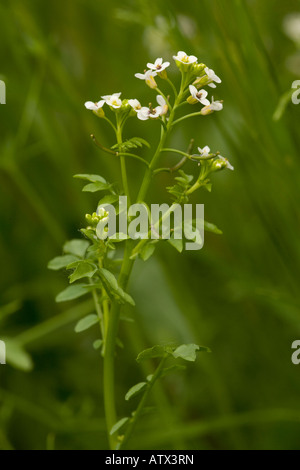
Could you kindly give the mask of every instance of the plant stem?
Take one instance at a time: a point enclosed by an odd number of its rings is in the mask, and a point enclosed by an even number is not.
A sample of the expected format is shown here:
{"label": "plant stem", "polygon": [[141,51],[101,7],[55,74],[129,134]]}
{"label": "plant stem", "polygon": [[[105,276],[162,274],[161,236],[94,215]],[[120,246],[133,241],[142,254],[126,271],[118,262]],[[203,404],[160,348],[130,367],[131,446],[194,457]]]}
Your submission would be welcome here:
{"label": "plant stem", "polygon": [[[128,201],[128,205],[130,205],[130,197],[128,181],[127,177],[126,162],[125,157],[122,153],[120,156],[121,171],[123,187],[124,192],[127,197]],[[118,144],[122,144],[122,127],[120,123],[118,121],[117,125],[117,129],[116,133],[117,141]]]}
{"label": "plant stem", "polygon": [[173,124],[173,125],[177,125],[180,122],[184,121],[186,119],[197,116],[203,116],[201,112],[195,112],[197,113],[193,113],[189,114],[177,119]]}
{"label": "plant stem", "polygon": [[155,383],[159,378],[166,359],[165,356],[161,361],[154,374],[148,384],[145,392],[131,420],[125,433],[124,437],[120,446],[120,449],[124,448],[131,436],[136,426],[138,420],[148,399],[150,393]]}
{"label": "plant stem", "polygon": [[[116,436],[110,436],[110,431],[117,420],[117,416],[115,404],[114,373],[114,361],[116,341],[117,336],[121,305],[114,301],[111,308],[106,338],[106,342],[104,358],[104,369],[103,373],[104,393],[104,403],[107,427],[110,443],[110,448],[115,450],[117,443]],[[123,263],[118,281],[120,287],[124,289],[126,288],[133,264],[133,260],[130,260],[131,246],[130,240],[127,240],[126,243]]]}

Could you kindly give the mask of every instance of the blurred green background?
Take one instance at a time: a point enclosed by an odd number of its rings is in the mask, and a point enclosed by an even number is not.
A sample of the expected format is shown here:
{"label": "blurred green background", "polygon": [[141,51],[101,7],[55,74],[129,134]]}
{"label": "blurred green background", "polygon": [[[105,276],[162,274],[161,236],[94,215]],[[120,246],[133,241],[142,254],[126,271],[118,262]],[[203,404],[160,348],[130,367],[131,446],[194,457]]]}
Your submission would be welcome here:
{"label": "blurred green background", "polygon": [[[164,379],[153,395],[154,412],[142,420],[130,448],[159,449],[300,449],[300,367],[291,363],[291,342],[300,338],[299,245],[300,172],[299,167],[299,108],[291,103],[287,94],[293,81],[300,78],[300,33],[292,15],[300,11],[299,0],[184,0],[72,0],[44,2],[37,0],[0,0],[0,79],[7,83],[7,104],[0,106],[0,257],[0,339],[9,338],[16,354],[21,346],[29,353],[21,358],[26,372],[9,365],[0,367],[0,449],[107,449],[101,391],[102,361],[92,347],[98,329],[75,336],[74,322],[94,309],[90,299],[58,306],[54,296],[67,285],[67,274],[47,271],[48,260],[61,253],[62,242],[77,236],[86,212],[94,211],[97,198],[81,193],[81,184],[71,177],[76,173],[99,173],[112,182],[120,179],[118,162],[95,147],[89,137],[92,132],[106,147],[115,143],[109,127],[83,108],[84,101],[100,99],[100,95],[123,91],[123,97],[140,99],[146,105],[153,97],[153,92],[133,76],[158,56],[169,60],[178,49],[196,55],[223,79],[214,96],[224,100],[224,111],[205,118],[186,121],[173,135],[171,144],[184,150],[192,137],[198,146],[208,145],[230,159],[236,171],[215,174],[212,194],[197,193],[193,201],[205,204],[206,219],[224,230],[222,236],[207,234],[203,251],[179,253],[163,243],[148,263],[137,262],[129,288],[137,303],[133,324],[121,324],[121,338],[127,347],[117,355],[117,396],[120,413],[130,412],[133,406],[124,403],[124,393],[150,370],[141,370],[134,360],[139,351],[160,341],[196,342],[210,347],[214,353],[202,356],[184,372]],[[126,136],[139,135],[154,143],[158,137],[158,123],[131,121]],[[168,175],[157,177],[149,202],[170,201],[164,187],[172,182]],[[143,172],[138,163],[128,164],[133,193]],[[176,67],[169,73],[176,81]]]}

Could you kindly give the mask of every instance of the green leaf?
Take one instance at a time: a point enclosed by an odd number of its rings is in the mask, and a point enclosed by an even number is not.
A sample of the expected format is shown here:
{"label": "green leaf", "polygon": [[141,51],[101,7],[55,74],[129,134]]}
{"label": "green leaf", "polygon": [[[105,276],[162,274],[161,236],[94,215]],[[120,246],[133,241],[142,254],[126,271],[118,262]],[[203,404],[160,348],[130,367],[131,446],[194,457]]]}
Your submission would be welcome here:
{"label": "green leaf", "polygon": [[196,359],[196,352],[211,352],[209,348],[203,347],[193,344],[188,344],[186,345],[184,344],[180,346],[173,352],[173,356],[176,358],[181,358],[185,360],[190,362],[194,362]]}
{"label": "green leaf", "polygon": [[55,258],[48,262],[48,269],[55,270],[59,270],[78,260],[78,258],[72,255],[66,255],[62,256],[56,257]]}
{"label": "green leaf", "polygon": [[168,243],[172,246],[180,253],[182,253],[183,249],[183,241],[182,239],[178,239],[170,238],[172,239],[168,239]]}
{"label": "green leaf", "polygon": [[17,369],[27,372],[31,371],[33,368],[33,362],[31,356],[24,350],[22,346],[15,341],[10,339],[5,339],[6,349],[6,359],[7,363]]}
{"label": "green leaf", "polygon": [[215,234],[223,234],[223,232],[215,225],[211,223],[204,221],[204,229],[209,232],[211,232]]}
{"label": "green leaf", "polygon": [[101,191],[105,190],[110,189],[111,185],[107,183],[97,182],[93,183],[90,183],[84,186],[82,190],[84,192],[90,192],[95,193],[93,192]]}
{"label": "green leaf", "polygon": [[100,323],[99,322],[98,316],[94,314],[90,314],[85,317],[78,322],[75,327],[75,332],[78,333],[82,332],[87,330],[96,324]]}
{"label": "green leaf", "polygon": [[120,152],[126,152],[126,151],[131,149],[140,147],[140,149],[143,145],[149,148],[151,147],[149,143],[144,139],[139,137],[134,137],[125,141],[120,144],[116,144],[111,147],[111,149],[116,150]]}
{"label": "green leaf", "polygon": [[108,295],[110,295],[114,298],[121,303],[125,303],[126,302],[134,306],[135,304],[134,300],[132,298],[129,294],[125,293],[121,287],[119,287],[118,283],[114,275],[109,271],[106,269],[102,268],[98,271],[99,273],[102,281],[107,291]]}
{"label": "green leaf", "polygon": [[63,302],[73,300],[78,298],[88,293],[88,291],[87,287],[83,284],[77,284],[72,286],[68,286],[67,288],[57,295],[56,300],[56,302]]}
{"label": "green leaf", "polygon": [[154,358],[164,357],[166,353],[167,352],[165,347],[164,346],[156,345],[151,348],[145,350],[141,352],[138,356],[136,360],[138,362],[142,362],[142,361]]}
{"label": "green leaf", "polygon": [[153,241],[155,242],[149,242],[145,244],[142,248],[140,252],[140,257],[145,261],[147,261],[153,254],[155,250],[155,244],[159,241],[157,240]]}
{"label": "green leaf", "polygon": [[63,250],[66,253],[74,255],[79,257],[82,258],[85,256],[86,251],[90,244],[87,240],[75,239],[65,243]]}
{"label": "green leaf", "polygon": [[[80,261],[77,265],[75,270],[71,276],[69,276],[70,282],[71,283],[75,282],[77,280],[81,279],[85,277],[91,278],[97,271],[97,267],[86,261]],[[69,264],[68,269],[72,267],[73,266]]]}
{"label": "green leaf", "polygon": [[126,417],[124,418],[123,418],[116,423],[115,424],[112,428],[110,432],[110,435],[112,435],[116,433],[119,430],[126,424],[129,419],[130,418]]}
{"label": "green leaf", "polygon": [[125,396],[125,400],[128,401],[132,398],[136,396],[140,393],[141,393],[143,389],[147,386],[147,384],[146,382],[143,382],[139,383],[130,388],[128,392],[127,392]]}
{"label": "green leaf", "polygon": [[119,196],[118,195],[110,194],[112,195],[108,195],[104,196],[100,201],[99,200],[98,207],[101,206],[112,205],[118,201],[119,200]]}
{"label": "green leaf", "polygon": [[100,349],[103,343],[103,340],[99,339],[95,341],[94,340],[93,347],[96,350]]}
{"label": "green leaf", "polygon": [[88,174],[78,174],[74,175],[74,178],[85,180],[90,182],[94,183],[94,182],[107,183],[105,179],[102,177],[98,175]]}

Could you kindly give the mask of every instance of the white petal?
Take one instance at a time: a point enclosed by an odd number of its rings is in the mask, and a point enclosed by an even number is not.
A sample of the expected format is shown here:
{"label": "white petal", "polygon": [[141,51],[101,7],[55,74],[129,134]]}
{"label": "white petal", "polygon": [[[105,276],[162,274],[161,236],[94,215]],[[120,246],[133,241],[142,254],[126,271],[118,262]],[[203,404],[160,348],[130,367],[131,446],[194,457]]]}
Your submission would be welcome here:
{"label": "white petal", "polygon": [[95,103],[90,101],[86,102],[85,105],[86,109],[92,110],[96,110],[98,109]]}
{"label": "white petal", "polygon": [[197,57],[192,55],[193,56],[189,56],[189,63],[193,63],[198,61],[198,58]]}
{"label": "white petal", "polygon": [[102,98],[106,101],[110,99],[112,95],[105,95],[100,97]]}
{"label": "white petal", "polygon": [[190,92],[193,97],[195,97],[195,96],[198,92],[196,87],[192,85],[190,85],[189,88]]}
{"label": "white petal", "polygon": [[156,68],[159,64],[161,66],[163,62],[163,59],[161,58],[157,58],[155,61],[155,64],[154,64]]}
{"label": "white petal", "polygon": [[200,102],[205,106],[209,106],[210,105],[210,101],[206,99],[201,99]]}
{"label": "white petal", "polygon": [[157,74],[157,72],[152,70],[147,70],[145,74],[145,79],[147,80],[152,78],[156,76]]}
{"label": "white petal", "polygon": [[186,53],[183,51],[179,51],[177,54],[178,59],[181,60],[185,57],[186,57]]}
{"label": "white petal", "polygon": [[99,108],[102,108],[105,103],[105,100],[101,100],[97,103],[97,107]]}
{"label": "white petal", "polygon": [[212,88],[216,88],[216,85],[214,83],[211,83],[207,85]]}
{"label": "white petal", "polygon": [[147,66],[149,69],[156,70],[156,65],[151,63],[147,63]]}
{"label": "white petal", "polygon": [[143,120],[148,120],[149,118],[149,108],[146,108],[144,107],[140,109],[137,113],[137,115],[138,119]]}
{"label": "white petal", "polygon": [[139,108],[141,107],[140,102],[136,99],[130,99],[129,101],[128,99],[128,104],[134,109]]}
{"label": "white petal", "polygon": [[137,73],[135,75],[136,78],[144,80],[145,78],[145,74]]}
{"label": "white petal", "polygon": [[164,98],[160,95],[159,94],[156,98],[157,102],[160,106],[165,106],[166,104],[166,102]]}

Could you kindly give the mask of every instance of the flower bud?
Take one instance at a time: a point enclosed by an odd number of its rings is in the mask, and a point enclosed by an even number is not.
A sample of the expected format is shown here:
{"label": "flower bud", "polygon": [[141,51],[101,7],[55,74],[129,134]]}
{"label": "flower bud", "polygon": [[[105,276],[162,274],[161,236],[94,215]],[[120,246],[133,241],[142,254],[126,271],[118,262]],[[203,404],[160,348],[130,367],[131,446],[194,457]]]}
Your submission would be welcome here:
{"label": "flower bud", "polygon": [[102,118],[105,116],[105,112],[104,112],[103,108],[98,108],[98,109],[93,111],[93,112],[97,117]]}
{"label": "flower bud", "polygon": [[212,114],[214,111],[211,106],[212,105],[208,105],[208,106],[203,107],[200,112],[202,116],[203,115],[204,116]]}
{"label": "flower bud", "polygon": [[205,71],[206,65],[202,63],[200,64],[195,63],[194,65],[193,63],[193,70],[198,77],[200,78],[204,76],[205,75]]}
{"label": "flower bud", "polygon": [[163,70],[160,72],[158,72],[158,76],[162,79],[166,80],[167,78],[167,72],[165,68],[164,70]]}
{"label": "flower bud", "polygon": [[152,89],[153,89],[157,88],[157,84],[155,80],[153,75],[149,75],[147,79],[145,81],[148,86]]}
{"label": "flower bud", "polygon": [[196,100],[191,94],[187,99],[187,101],[188,103],[194,105],[192,104],[197,104],[198,102],[197,98]]}

